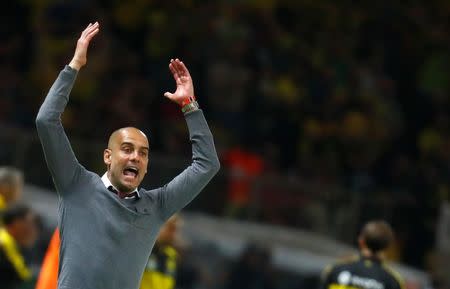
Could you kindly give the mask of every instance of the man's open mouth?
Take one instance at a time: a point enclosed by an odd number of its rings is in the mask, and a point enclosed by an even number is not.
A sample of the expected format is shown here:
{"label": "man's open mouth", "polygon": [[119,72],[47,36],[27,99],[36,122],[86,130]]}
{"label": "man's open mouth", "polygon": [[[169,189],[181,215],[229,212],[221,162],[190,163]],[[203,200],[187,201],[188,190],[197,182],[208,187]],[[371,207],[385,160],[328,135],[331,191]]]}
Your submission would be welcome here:
{"label": "man's open mouth", "polygon": [[137,177],[139,173],[139,169],[137,167],[131,166],[129,166],[124,168],[123,173],[126,176],[128,176],[136,178]]}

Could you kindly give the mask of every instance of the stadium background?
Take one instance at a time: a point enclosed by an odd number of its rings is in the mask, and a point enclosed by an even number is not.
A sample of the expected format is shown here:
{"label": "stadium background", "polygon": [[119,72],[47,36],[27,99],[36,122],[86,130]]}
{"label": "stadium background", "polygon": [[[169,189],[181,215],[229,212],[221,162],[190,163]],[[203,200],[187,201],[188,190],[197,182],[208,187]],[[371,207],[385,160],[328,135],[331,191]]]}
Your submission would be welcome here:
{"label": "stadium background", "polygon": [[[88,22],[98,20],[103,29],[89,51],[87,67],[80,73],[63,121],[79,159],[88,168],[101,174],[104,170],[101,155],[108,135],[117,127],[132,125],[143,129],[150,137],[152,153],[146,187],[162,185],[188,163],[189,149],[185,126],[177,107],[165,100],[161,93],[174,87],[167,68],[169,58],[178,57],[187,62],[193,77],[197,96],[211,126],[222,161],[222,172],[186,210],[209,215],[305,230],[351,245],[361,225],[370,218],[384,218],[392,224],[397,234],[397,242],[390,255],[394,260],[430,273],[432,279],[439,280],[439,271],[450,266],[438,245],[440,211],[450,200],[449,57],[450,40],[449,33],[450,5],[448,1],[283,1],[268,0],[227,1],[63,1],[10,1],[1,11],[0,44],[0,164],[16,166],[24,170],[27,183],[53,190],[52,182],[44,163],[42,151],[35,135],[34,120],[39,106],[59,70],[70,60],[79,31]],[[227,282],[219,278],[209,286],[218,288]]]}

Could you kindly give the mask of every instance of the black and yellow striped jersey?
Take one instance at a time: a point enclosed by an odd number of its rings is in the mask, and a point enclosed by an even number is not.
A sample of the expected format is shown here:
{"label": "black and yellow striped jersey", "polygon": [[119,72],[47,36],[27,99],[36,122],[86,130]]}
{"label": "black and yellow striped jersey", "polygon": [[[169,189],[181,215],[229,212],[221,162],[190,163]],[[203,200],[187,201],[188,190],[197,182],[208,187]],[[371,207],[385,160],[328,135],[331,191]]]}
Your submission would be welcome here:
{"label": "black and yellow striped jersey", "polygon": [[391,269],[381,261],[375,258],[371,258],[359,256],[326,268],[322,274],[321,289],[404,289],[404,283],[399,274]]}
{"label": "black and yellow striped jersey", "polygon": [[8,232],[5,228],[0,228],[0,288],[4,289],[17,288],[21,284],[30,281],[32,277],[30,269],[26,266],[25,259],[20,250],[18,245],[12,236]]}
{"label": "black and yellow striped jersey", "polygon": [[142,278],[141,285],[140,289],[171,289],[175,288],[176,275],[177,267],[177,260],[178,256],[177,252],[173,247],[169,246],[158,246],[156,244],[150,256]]}

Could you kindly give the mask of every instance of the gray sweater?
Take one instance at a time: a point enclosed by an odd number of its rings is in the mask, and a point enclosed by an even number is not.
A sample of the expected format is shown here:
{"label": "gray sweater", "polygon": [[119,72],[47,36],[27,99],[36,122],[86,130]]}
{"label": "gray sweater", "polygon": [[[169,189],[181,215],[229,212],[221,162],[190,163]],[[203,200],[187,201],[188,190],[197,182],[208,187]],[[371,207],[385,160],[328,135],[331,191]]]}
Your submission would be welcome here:
{"label": "gray sweater", "polygon": [[141,198],[125,201],[106,189],[99,175],[85,169],[77,160],[62,126],[60,117],[66,105],[77,74],[76,70],[66,66],[53,85],[39,111],[36,121],[37,129],[43,148],[47,164],[60,197],[59,206],[59,224],[61,240],[58,289],[139,289],[141,276],[161,226],[170,216],[184,207],[201,191],[217,172],[220,166],[215,149],[212,135],[201,110],[194,111],[185,115],[192,146],[192,164],[165,186],[151,190],[140,189]]}

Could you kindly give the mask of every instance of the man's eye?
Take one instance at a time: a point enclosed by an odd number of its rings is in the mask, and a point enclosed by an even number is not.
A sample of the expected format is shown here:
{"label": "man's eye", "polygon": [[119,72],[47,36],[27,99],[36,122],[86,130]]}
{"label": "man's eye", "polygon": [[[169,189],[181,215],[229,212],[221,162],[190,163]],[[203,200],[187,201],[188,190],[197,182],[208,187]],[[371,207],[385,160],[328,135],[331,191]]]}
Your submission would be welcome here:
{"label": "man's eye", "polygon": [[126,153],[131,153],[132,152],[131,148],[127,147],[123,149]]}

